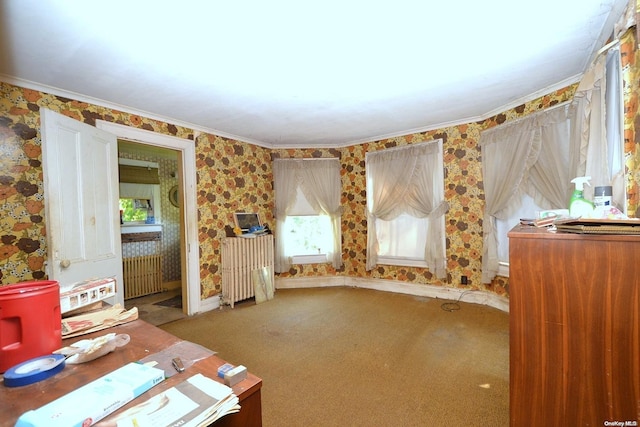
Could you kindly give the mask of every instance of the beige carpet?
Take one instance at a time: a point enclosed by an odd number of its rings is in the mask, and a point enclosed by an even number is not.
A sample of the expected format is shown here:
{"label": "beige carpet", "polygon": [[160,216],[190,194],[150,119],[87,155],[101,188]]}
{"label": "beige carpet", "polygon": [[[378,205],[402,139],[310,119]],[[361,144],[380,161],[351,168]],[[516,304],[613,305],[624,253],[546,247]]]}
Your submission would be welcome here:
{"label": "beige carpet", "polygon": [[508,314],[492,308],[462,302],[458,311],[445,311],[440,306],[446,301],[354,288],[279,289],[274,299],[257,305],[249,302],[163,325],[162,329],[215,350],[230,363],[244,365],[262,380],[263,426],[508,426]]}

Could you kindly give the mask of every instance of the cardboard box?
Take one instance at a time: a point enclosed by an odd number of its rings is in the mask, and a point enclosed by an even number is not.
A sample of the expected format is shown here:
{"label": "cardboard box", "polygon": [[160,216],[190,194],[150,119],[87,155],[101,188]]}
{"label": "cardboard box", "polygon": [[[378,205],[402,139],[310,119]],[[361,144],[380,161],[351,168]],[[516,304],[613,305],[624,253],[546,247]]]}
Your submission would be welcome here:
{"label": "cardboard box", "polygon": [[114,277],[109,278],[95,279],[80,282],[68,288],[61,288],[60,293],[60,299],[61,313],[65,313],[98,302],[116,295],[116,281]]}

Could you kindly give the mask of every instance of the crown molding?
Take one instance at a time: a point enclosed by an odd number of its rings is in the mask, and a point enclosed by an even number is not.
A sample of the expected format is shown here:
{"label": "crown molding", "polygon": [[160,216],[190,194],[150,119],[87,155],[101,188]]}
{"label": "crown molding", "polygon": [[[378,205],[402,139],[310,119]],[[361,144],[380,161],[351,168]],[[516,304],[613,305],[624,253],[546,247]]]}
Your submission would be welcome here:
{"label": "crown molding", "polygon": [[0,81],[22,87],[103,107],[160,121],[193,130],[274,150],[289,149],[337,149],[414,134],[423,133],[435,130],[482,121],[523,104],[555,91],[566,87],[579,81],[583,74],[576,75],[550,86],[527,95],[512,102],[480,115],[448,122],[444,122],[397,132],[371,136],[338,144],[316,144],[312,146],[303,144],[275,144],[244,137],[214,129],[204,127],[187,122],[141,110],[74,92],[22,79],[15,78],[4,74],[0,74]]}

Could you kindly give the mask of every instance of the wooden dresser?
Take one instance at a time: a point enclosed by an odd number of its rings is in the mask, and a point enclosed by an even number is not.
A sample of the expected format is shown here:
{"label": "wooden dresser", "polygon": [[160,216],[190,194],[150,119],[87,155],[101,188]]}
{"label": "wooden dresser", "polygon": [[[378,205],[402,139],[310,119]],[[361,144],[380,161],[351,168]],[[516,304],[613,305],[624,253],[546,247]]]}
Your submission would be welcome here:
{"label": "wooden dresser", "polygon": [[593,426],[614,425],[637,426],[640,418],[640,236],[618,235],[590,235],[566,233],[552,233],[535,227],[516,226],[510,233],[510,426]]}

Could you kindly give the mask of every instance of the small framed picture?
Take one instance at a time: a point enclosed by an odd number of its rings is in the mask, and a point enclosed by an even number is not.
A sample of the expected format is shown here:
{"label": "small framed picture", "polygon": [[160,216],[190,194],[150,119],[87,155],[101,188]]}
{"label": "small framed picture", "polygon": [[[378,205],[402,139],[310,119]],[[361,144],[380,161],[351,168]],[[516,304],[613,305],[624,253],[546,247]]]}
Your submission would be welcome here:
{"label": "small framed picture", "polygon": [[234,214],[235,222],[236,227],[240,228],[244,232],[248,232],[251,227],[261,227],[262,225],[260,221],[259,215],[256,213],[250,213],[238,212]]}

